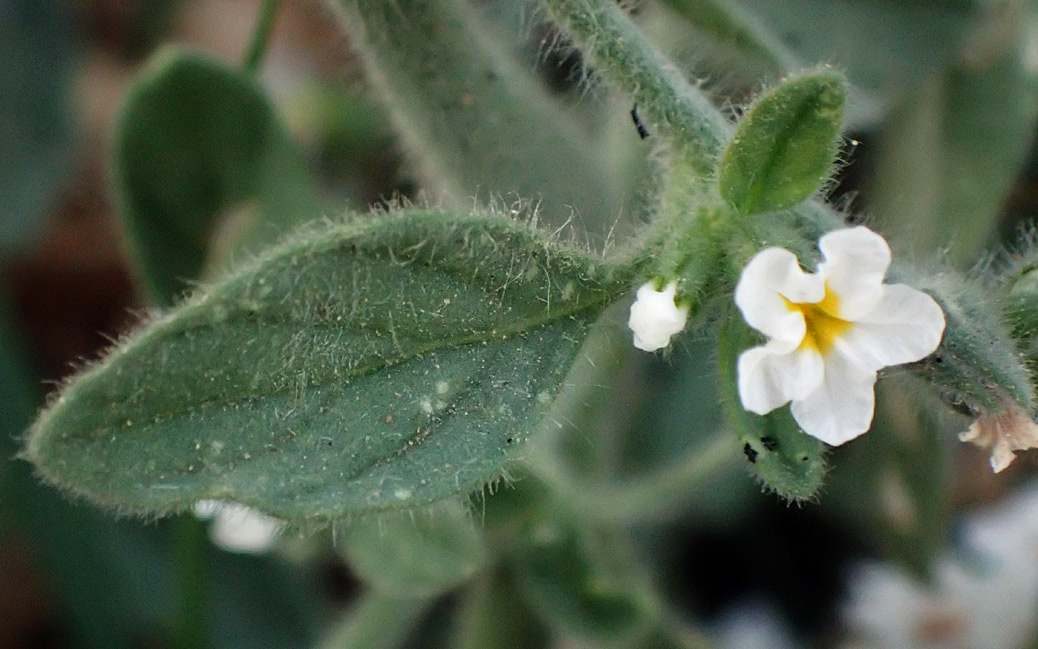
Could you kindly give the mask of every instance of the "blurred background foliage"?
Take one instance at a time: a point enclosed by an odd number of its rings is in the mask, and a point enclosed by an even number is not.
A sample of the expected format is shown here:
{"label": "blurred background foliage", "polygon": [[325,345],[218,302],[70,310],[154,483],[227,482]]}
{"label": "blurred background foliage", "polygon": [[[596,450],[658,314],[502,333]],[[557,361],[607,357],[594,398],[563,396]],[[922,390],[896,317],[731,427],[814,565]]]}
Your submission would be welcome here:
{"label": "blurred background foliage", "polygon": [[[559,156],[504,157],[490,142],[505,131],[464,110],[474,100],[437,76],[411,87],[359,56],[335,11],[316,1],[280,3],[263,60],[245,87],[263,116],[215,122],[212,129],[241,141],[264,119],[274,125],[255,137],[263,169],[240,171],[216,149],[205,183],[222,177],[203,201],[174,194],[162,208],[134,193],[134,149],[155,143],[117,128],[132,84],[146,76],[149,57],[173,43],[235,70],[246,57],[263,4],[256,0],[0,0],[0,570],[0,647],[290,647],[593,646],[620,642],[637,622],[641,576],[610,569],[610,552],[633,552],[681,620],[719,624],[733,605],[764,601],[811,646],[836,646],[845,635],[839,621],[851,562],[867,557],[891,559],[924,579],[949,541],[957,512],[998,498],[1035,472],[1038,457],[1026,453],[1007,473],[991,476],[984,453],[953,439],[966,423],[917,398],[908,377],[885,378],[873,433],[833,453],[827,485],[816,502],[790,506],[755,486],[733,441],[705,482],[667,488],[615,515],[628,532],[623,540],[577,538],[561,513],[528,530],[507,515],[519,503],[551,501],[529,477],[475,501],[479,538],[453,530],[431,546],[468,547],[464,586],[441,575],[425,576],[438,586],[421,599],[406,572],[385,572],[370,548],[407,557],[429,539],[386,546],[365,529],[286,537],[272,555],[242,557],[209,545],[201,522],[118,520],[39,485],[17,455],[18,439],[53,385],[135,323],[143,309],[168,303],[205,273],[239,259],[299,221],[380,204],[392,197],[452,204],[542,202],[545,224],[568,223],[595,248],[623,239],[648,218],[656,154],[653,138],[641,139],[630,119],[631,104],[580,69],[580,59],[524,0],[454,1],[497,71],[484,89],[488,96],[512,92],[538,106],[513,133]],[[844,163],[829,192],[835,204],[874,223],[901,247],[969,269],[1038,214],[1038,163],[1034,139],[1038,106],[1038,15],[1031,3],[994,0],[646,0],[627,4],[639,25],[721,104],[734,110],[762,87],[801,67],[828,62],[847,74],[853,87]],[[638,354],[618,343],[609,387],[565,440],[566,472],[576,489],[625,483],[679,464],[723,427],[710,336],[695,332],[667,358]],[[158,218],[189,219],[189,241],[173,231],[141,235],[132,212],[146,210],[145,229]],[[409,44],[369,43],[363,48],[406,70]],[[188,264],[134,274],[132,258],[182,260]],[[519,556],[500,556],[499,538],[528,535]],[[650,646],[702,646],[704,639],[692,631]],[[200,617],[207,621],[205,638],[182,625]],[[581,175],[561,196],[553,184]],[[361,601],[362,582],[377,584]],[[603,564],[583,565],[589,552]]]}

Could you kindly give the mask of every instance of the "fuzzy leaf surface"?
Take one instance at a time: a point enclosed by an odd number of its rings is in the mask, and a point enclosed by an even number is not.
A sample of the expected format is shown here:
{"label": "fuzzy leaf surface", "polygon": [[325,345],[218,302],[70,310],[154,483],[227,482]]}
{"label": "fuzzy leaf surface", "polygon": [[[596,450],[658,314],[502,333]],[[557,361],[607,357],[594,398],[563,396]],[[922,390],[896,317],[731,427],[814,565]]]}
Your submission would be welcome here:
{"label": "fuzzy leaf surface", "polygon": [[780,210],[791,207],[805,200],[827,180],[838,149],[838,140],[846,98],[845,82],[841,76],[832,72],[825,71],[797,78],[779,85],[759,98],[740,121],[720,163],[718,183],[721,195],[743,215]]}
{"label": "fuzzy leaf surface", "polygon": [[463,216],[435,210],[414,210],[303,233],[125,340],[100,362],[70,383],[31,430],[27,453],[45,478],[103,505],[134,513],[165,514],[206,498],[238,501],[293,522],[320,522],[368,511],[420,506],[481,487],[521,452],[539,414],[554,397],[592,322],[606,305],[628,289],[630,277],[515,221],[488,215]]}

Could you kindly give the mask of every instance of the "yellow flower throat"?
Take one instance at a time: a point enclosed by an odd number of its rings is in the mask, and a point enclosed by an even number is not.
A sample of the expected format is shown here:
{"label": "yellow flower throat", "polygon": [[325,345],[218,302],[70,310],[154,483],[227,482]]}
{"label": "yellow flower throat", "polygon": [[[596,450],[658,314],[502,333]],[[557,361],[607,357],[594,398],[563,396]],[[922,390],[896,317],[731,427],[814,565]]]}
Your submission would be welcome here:
{"label": "yellow flower throat", "polygon": [[800,311],[803,315],[806,326],[806,332],[803,340],[799,349],[812,349],[824,356],[831,350],[836,340],[851,327],[852,323],[838,317],[840,302],[839,296],[830,290],[826,283],[824,298],[818,303],[793,303],[783,297],[789,311]]}

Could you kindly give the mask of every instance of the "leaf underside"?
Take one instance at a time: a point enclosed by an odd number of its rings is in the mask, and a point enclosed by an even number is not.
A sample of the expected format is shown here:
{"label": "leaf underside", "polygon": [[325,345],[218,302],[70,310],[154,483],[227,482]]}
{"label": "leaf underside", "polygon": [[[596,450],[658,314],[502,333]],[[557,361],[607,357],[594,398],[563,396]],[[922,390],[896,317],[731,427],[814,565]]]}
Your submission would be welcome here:
{"label": "leaf underside", "polygon": [[497,476],[520,452],[544,407],[552,400],[597,313],[629,285],[600,263],[522,225],[502,218],[425,210],[388,215],[365,222],[333,225],[297,238],[130,337],[94,367],[71,382],[32,429],[26,453],[46,479],[97,502],[129,513],[160,514],[183,509],[202,498],[233,499],[294,522],[321,522],[367,511],[417,506],[476,489]]}

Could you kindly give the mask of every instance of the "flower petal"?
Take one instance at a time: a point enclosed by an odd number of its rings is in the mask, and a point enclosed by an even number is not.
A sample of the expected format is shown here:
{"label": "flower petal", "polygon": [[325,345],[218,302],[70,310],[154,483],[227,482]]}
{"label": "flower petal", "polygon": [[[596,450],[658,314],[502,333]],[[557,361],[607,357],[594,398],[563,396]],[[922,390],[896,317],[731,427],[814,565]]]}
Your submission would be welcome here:
{"label": "flower petal", "polygon": [[743,270],[734,295],[735,302],[749,325],[776,341],[784,342],[787,352],[795,349],[803,339],[806,329],[802,311],[788,307],[787,300],[792,303],[817,302],[824,298],[825,290],[823,282],[818,276],[804,272],[800,267],[796,257],[792,252],[781,248],[768,248],[761,251],[751,259]]}
{"label": "flower petal", "polygon": [[929,295],[905,285],[885,285],[883,295],[875,307],[838,338],[835,342],[842,352],[874,370],[893,365],[917,361],[934,352],[940,344],[945,325],[943,310]]}
{"label": "flower petal", "polygon": [[854,321],[871,310],[882,297],[884,276],[891,262],[891,250],[883,237],[863,226],[832,231],[819,239],[819,247],[826,259],[818,266],[818,273],[832,292],[839,297],[839,312],[831,314],[847,321]]}
{"label": "flower petal", "polygon": [[752,348],[742,353],[738,360],[738,387],[741,403],[745,409],[760,415],[766,414],[792,400],[802,398],[816,390],[824,378],[823,359],[815,350],[808,348],[785,352],[779,346],[769,345]]}
{"label": "flower petal", "polygon": [[793,417],[805,432],[832,446],[838,446],[867,431],[871,424],[874,412],[876,372],[846,356],[836,349],[824,357],[824,378],[819,388],[802,399],[794,400],[790,408]]}

